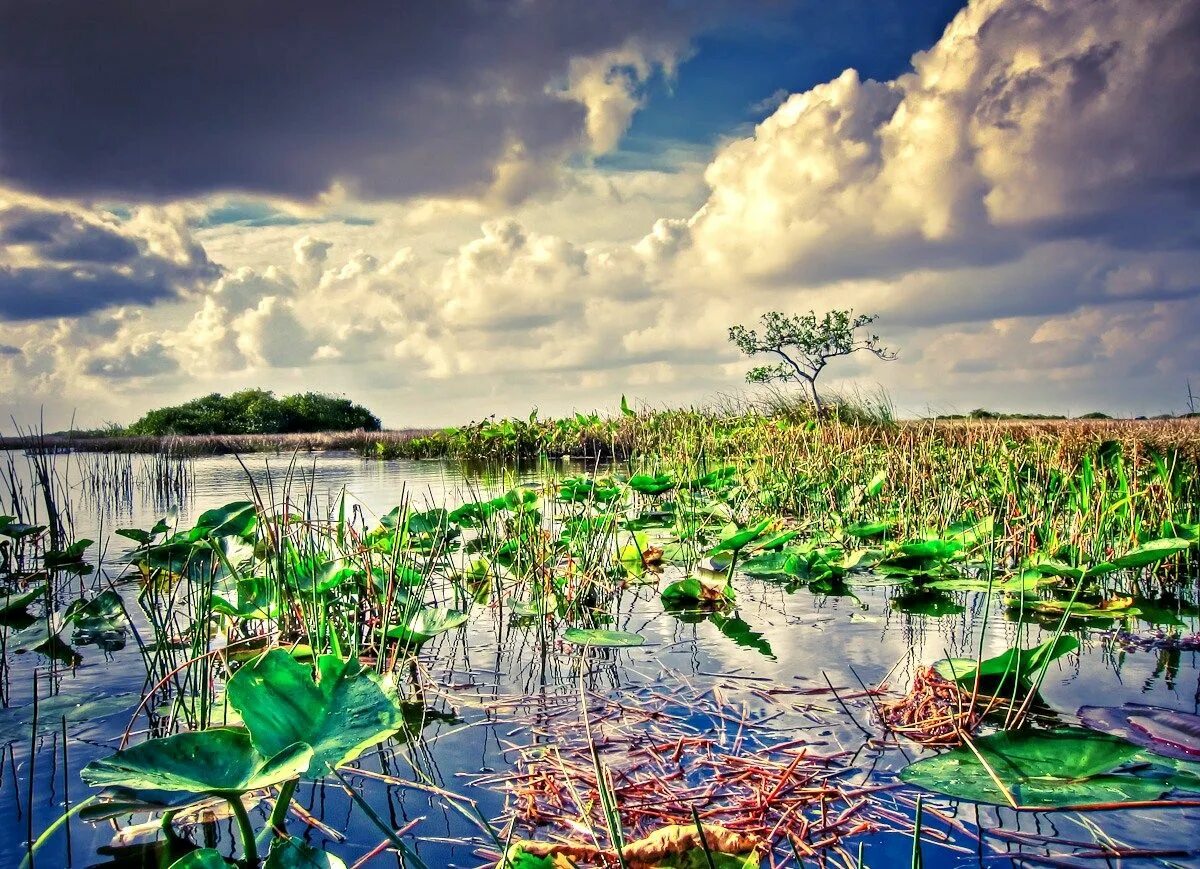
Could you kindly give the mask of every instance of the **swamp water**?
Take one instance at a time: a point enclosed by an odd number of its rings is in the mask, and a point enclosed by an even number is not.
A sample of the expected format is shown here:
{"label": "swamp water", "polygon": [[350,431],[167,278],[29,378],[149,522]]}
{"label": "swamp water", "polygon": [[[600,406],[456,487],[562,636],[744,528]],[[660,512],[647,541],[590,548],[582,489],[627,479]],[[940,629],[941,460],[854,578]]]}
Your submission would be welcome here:
{"label": "swamp water", "polygon": [[[985,656],[1050,639],[1054,625],[1016,624],[983,592],[914,596],[892,581],[868,575],[825,590],[797,589],[736,573],[737,610],[720,620],[665,613],[656,585],[632,585],[617,594],[611,628],[640,634],[645,646],[585,649],[561,641],[561,625],[514,613],[499,600],[475,606],[465,627],[438,636],[420,649],[423,691],[411,733],[365,752],[343,779],[363,800],[352,799],[338,779],[301,784],[294,798],[315,821],[308,828],[292,816],[289,831],[353,864],[375,851],[367,865],[418,866],[417,860],[380,848],[385,839],[363,802],[430,868],[488,866],[496,847],[472,812],[504,829],[515,815],[514,839],[539,834],[590,841],[576,806],[595,807],[572,788],[588,776],[587,728],[639,834],[653,828],[657,811],[672,798],[694,803],[706,822],[726,823],[748,807],[791,790],[792,770],[807,770],[802,787],[828,793],[767,817],[768,825],[793,829],[802,818],[809,842],[845,837],[805,865],[855,865],[885,867],[911,864],[915,788],[899,783],[896,772],[927,751],[907,741],[885,740],[868,687],[886,680],[894,696],[904,693],[918,669],[944,657],[975,657],[981,641]],[[170,507],[179,507],[178,528],[187,528],[202,511],[250,496],[246,470],[230,457],[195,459],[185,487],[128,486],[110,498],[86,493],[78,477],[71,517],[74,537],[98,540],[102,569],[72,581],[73,598],[116,584],[138,636],[78,637],[53,660],[41,651],[5,652],[0,737],[7,745],[0,772],[0,866],[18,866],[29,841],[92,791],[78,777],[82,766],[115,751],[150,680],[141,644],[153,642],[154,629],[136,603],[138,581],[124,562],[132,541],[110,535],[116,527],[150,528]],[[924,866],[1093,865],[1200,865],[1200,807],[1096,812],[1025,812],[961,802],[924,792],[922,853]],[[1080,650],[1051,663],[1040,693],[1067,724],[1080,705],[1136,702],[1200,712],[1198,652],[1121,648],[1107,634],[1114,622],[1074,627]],[[372,522],[401,501],[453,505],[494,495],[540,476],[538,469],[504,481],[435,462],[376,462],[349,456],[323,455],[298,462],[298,482],[319,510],[330,509],[345,489]],[[144,815],[92,824],[75,817],[36,853],[35,866],[165,866],[192,845],[166,842]],[[180,826],[190,843],[237,854],[240,840],[233,820],[219,809],[200,823]],[[287,462],[252,456],[245,461],[257,486],[268,491]],[[1184,635],[1200,628],[1194,606],[1175,611]],[[39,724],[33,736],[34,682],[39,697]],[[147,726],[142,714],[133,723],[134,742]],[[250,812],[259,829],[269,809]],[[780,850],[775,865],[797,865]],[[559,476],[585,469],[558,467]]]}

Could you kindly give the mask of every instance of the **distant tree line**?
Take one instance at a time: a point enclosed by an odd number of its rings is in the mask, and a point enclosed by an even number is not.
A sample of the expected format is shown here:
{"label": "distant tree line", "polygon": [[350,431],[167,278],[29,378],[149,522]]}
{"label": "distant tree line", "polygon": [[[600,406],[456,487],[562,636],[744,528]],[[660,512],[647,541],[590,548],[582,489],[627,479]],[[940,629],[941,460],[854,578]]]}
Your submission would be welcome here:
{"label": "distant tree line", "polygon": [[151,410],[124,431],[130,435],[162,436],[167,435],[263,434],[364,430],[377,431],[381,429],[381,420],[365,408],[343,397],[311,392],[277,398],[272,392],[260,389],[247,389],[225,396],[216,392],[179,405]]}

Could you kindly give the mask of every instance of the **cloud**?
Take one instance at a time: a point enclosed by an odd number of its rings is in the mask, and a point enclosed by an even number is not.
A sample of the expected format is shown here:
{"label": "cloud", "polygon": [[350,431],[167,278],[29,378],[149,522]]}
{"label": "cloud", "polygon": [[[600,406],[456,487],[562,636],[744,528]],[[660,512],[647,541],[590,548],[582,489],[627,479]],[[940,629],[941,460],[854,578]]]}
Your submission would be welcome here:
{"label": "cloud", "polygon": [[381,0],[333,5],[268,0],[247,6],[190,2],[143,7],[61,0],[9,7],[0,34],[0,102],[5,108],[5,134],[0,146],[0,172],[15,186],[53,196],[112,196],[153,201],[229,190],[309,199],[336,187],[370,199],[434,193],[480,195],[499,184],[508,202],[536,187],[534,170],[583,149],[602,151],[612,147],[639,103],[636,90],[656,67],[672,65],[694,33],[718,20],[722,4],[709,0],[691,5],[620,0],[588,6],[543,0],[459,1],[413,4]]}
{"label": "cloud", "polygon": [[935,47],[914,57],[913,71],[889,82],[862,81],[854,70],[788,99],[747,138],[734,141],[717,154],[706,174],[712,195],[693,221],[694,250],[704,267],[765,282],[814,285],[851,278],[890,277],[915,271],[1012,261],[1048,239],[1090,238],[1118,247],[1200,247],[1200,232],[1193,217],[1200,174],[1200,156],[1192,144],[1200,134],[1200,103],[1188,96],[1200,90],[1200,6],[1181,0],[1153,4],[1115,0],[978,0],[959,13]]}
{"label": "cloud", "polygon": [[147,305],[181,296],[210,281],[220,272],[194,240],[179,209],[139,209],[124,221],[108,212],[67,203],[34,199],[0,190],[0,317],[12,320],[30,320],[60,316],[77,316],[116,305],[130,304]]}
{"label": "cloud", "polygon": [[[191,276],[211,257],[226,268],[219,276],[167,291],[153,307],[104,308],[66,321],[0,322],[0,371],[50,395],[120,395],[148,402],[151,385],[177,399],[207,384],[365,390],[391,423],[449,423],[485,413],[596,407],[641,385],[653,402],[678,404],[739,387],[746,364],[726,342],[726,328],[770,310],[854,308],[882,314],[878,330],[902,355],[893,366],[851,359],[828,371],[828,387],[879,381],[890,389],[903,412],[977,407],[1155,412],[1175,407],[1176,393],[1200,354],[1200,247],[1195,156],[1200,10],[1181,0],[979,0],[962,11],[936,45],[914,57],[912,71],[886,82],[865,81],[853,70],[787,98],[748,136],[726,140],[704,166],[691,150],[673,171],[631,171],[547,160],[525,141],[508,141],[487,169],[490,203],[437,194],[396,202],[290,205],[303,221],[214,220],[192,233],[177,206],[120,217],[81,206],[38,203],[61,216],[11,217],[4,267],[136,276],[144,259],[164,274]],[[624,135],[648,77],[669,69],[682,44],[623,34],[560,58],[547,86],[537,65],[538,95],[576,107],[571,148],[599,152]],[[137,245],[138,256],[126,261],[108,233]],[[235,213],[275,213],[242,203]]]}

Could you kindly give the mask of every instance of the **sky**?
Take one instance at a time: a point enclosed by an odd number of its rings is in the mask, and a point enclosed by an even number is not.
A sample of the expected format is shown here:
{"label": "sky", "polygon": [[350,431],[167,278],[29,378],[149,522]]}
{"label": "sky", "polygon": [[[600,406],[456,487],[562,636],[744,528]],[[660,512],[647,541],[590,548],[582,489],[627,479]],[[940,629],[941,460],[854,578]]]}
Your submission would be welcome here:
{"label": "sky", "polygon": [[768,312],[846,309],[879,315],[873,329],[899,356],[889,363],[861,354],[831,363],[821,383],[842,394],[887,395],[900,415],[995,410],[1133,415],[1186,411],[1188,381],[1200,393],[1200,6],[1195,0],[847,0],[837,4],[790,0],[487,0],[303,2],[0,0],[0,414],[53,428],[130,422],[152,407],[246,387],[345,394],[373,409],[389,427],[448,425],[489,416],[615,409],[621,397],[656,408],[756,395],[726,330]]}

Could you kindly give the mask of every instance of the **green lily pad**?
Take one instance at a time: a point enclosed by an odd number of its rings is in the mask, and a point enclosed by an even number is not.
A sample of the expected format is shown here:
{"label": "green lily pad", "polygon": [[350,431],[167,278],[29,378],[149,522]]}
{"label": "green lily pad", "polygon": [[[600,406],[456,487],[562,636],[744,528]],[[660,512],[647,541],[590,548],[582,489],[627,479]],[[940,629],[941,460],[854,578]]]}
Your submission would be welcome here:
{"label": "green lily pad", "polygon": [[785,549],[777,551],[765,551],[741,563],[740,570],[750,576],[766,578],[782,576],[796,576],[799,572],[801,563],[799,554],[791,550]]}
{"label": "green lily pad", "polygon": [[29,605],[45,595],[47,585],[43,583],[32,587],[23,593],[18,594],[8,593],[0,600],[0,616],[20,612],[24,612]]}
{"label": "green lily pad", "polygon": [[629,479],[629,487],[640,493],[648,495],[658,495],[675,488],[675,482],[668,474],[636,474]]}
{"label": "green lily pad", "polygon": [[235,794],[275,785],[304,773],[315,755],[312,748],[298,740],[292,740],[265,757],[254,749],[249,731],[241,728],[214,728],[202,731],[186,732],[141,743],[90,763],[81,772],[81,778],[92,787],[119,786],[141,790],[182,791],[194,793]]}
{"label": "green lily pad", "polygon": [[1078,649],[1079,641],[1075,637],[1063,635],[1028,649],[1011,648],[998,655],[980,662],[977,668],[975,659],[965,658],[942,659],[934,664],[935,671],[945,679],[965,685],[975,684],[977,669],[981,686],[993,691],[1012,686],[1013,678],[1028,683],[1035,674],[1055,659]]}
{"label": "green lily pad", "polygon": [[770,527],[773,520],[768,518],[728,536],[723,539],[711,550],[710,554],[714,554],[727,551],[734,552],[739,551],[765,534]]}
{"label": "green lily pad", "polygon": [[273,756],[296,742],[311,746],[312,764],[305,769],[307,779],[319,779],[328,773],[328,767],[338,767],[356,758],[367,747],[382,741],[406,724],[395,688],[356,660],[346,661],[335,655],[320,655],[317,660],[317,677],[314,681],[312,667],[297,661],[283,649],[272,649],[253,663],[245,665],[228,681],[227,702],[240,713],[258,751]]}
{"label": "green lily pad", "polygon": [[227,869],[230,865],[216,848],[202,848],[190,852],[171,863],[168,869]]}
{"label": "green lily pad", "polygon": [[583,646],[612,647],[636,647],[644,645],[645,640],[642,636],[635,633],[612,630],[570,628],[563,634],[563,639],[572,644]]}
{"label": "green lily pad", "polygon": [[289,838],[278,838],[273,841],[263,869],[345,869],[346,863],[336,856],[306,844],[302,839],[293,836]]}
{"label": "green lily pad", "polygon": [[469,617],[468,613],[453,609],[426,607],[411,615],[402,623],[387,630],[387,637],[400,640],[411,649],[424,644],[438,635],[459,627],[465,623]]}
{"label": "green lily pad", "polygon": [[[1066,728],[1053,731],[1004,731],[974,740],[976,749],[1007,788],[1020,807],[1059,807],[1156,799],[1178,786],[1196,786],[1200,781],[1165,768],[1150,767],[1133,773],[1120,768],[1140,756],[1141,748],[1121,739],[1078,728]],[[909,765],[901,773],[901,780],[955,798],[997,805],[1008,805],[1008,800],[974,752],[965,746]]]}
{"label": "green lily pad", "polygon": [[1182,538],[1164,538],[1151,541],[1137,547],[1112,560],[1112,564],[1118,569],[1136,569],[1150,565],[1166,559],[1187,550],[1192,545],[1192,541]]}
{"label": "green lily pad", "polygon": [[670,583],[661,592],[661,600],[665,606],[683,606],[704,603],[724,603],[733,600],[735,596],[732,588],[724,577],[690,577]]}
{"label": "green lily pad", "polygon": [[846,526],[843,530],[846,535],[862,539],[874,537],[884,534],[896,524],[894,520],[880,520],[878,521],[865,521],[853,523]]}

